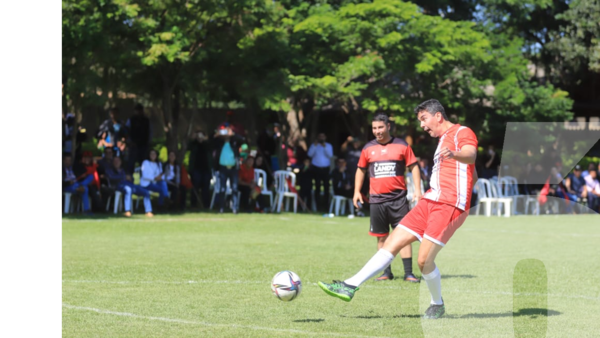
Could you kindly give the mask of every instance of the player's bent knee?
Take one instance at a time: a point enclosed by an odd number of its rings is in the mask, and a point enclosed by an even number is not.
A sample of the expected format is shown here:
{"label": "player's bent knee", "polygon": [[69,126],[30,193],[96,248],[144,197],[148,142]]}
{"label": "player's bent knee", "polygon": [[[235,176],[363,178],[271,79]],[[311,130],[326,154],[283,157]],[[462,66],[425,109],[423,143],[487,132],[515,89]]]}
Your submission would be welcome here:
{"label": "player's bent knee", "polygon": [[415,236],[406,231],[394,231],[388,238],[385,242],[383,248],[394,255],[398,254],[402,248],[408,245],[417,240]]}

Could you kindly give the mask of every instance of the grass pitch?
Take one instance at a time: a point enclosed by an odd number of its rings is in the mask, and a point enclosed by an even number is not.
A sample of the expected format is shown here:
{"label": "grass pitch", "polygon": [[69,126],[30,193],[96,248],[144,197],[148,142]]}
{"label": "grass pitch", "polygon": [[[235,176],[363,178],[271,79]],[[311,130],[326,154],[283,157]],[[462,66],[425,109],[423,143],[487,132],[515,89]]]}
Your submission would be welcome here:
{"label": "grass pitch", "polygon": [[[422,315],[430,302],[426,283],[412,284],[397,280],[383,282],[367,281],[349,304],[328,296],[317,287],[316,282],[348,278],[360,269],[376,251],[376,240],[368,235],[369,218],[324,218],[312,215],[245,215],[188,214],[180,216],[157,216],[151,220],[137,214],[132,219],[63,219],[63,337],[70,337],[450,337],[598,337],[600,330],[600,215],[489,218],[470,216],[436,259],[442,275],[442,291],[446,305],[446,316],[439,320],[421,320]],[[295,271],[303,281],[302,294],[294,301],[285,304],[270,293],[270,279],[280,270]],[[393,262],[393,271],[402,276],[402,262],[398,259]],[[419,246],[413,245],[416,272],[416,253]]]}

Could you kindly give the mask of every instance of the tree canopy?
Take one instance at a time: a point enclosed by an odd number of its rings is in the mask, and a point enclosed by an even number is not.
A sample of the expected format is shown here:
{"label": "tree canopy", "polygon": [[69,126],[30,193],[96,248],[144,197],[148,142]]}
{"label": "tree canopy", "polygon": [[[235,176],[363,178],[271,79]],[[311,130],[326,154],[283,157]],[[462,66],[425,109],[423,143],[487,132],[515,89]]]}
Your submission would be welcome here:
{"label": "tree canopy", "polygon": [[[501,135],[506,121],[564,121],[572,117],[569,92],[578,86],[565,75],[565,87],[559,79],[571,69],[577,72],[600,71],[599,26],[600,12],[598,3],[592,0],[567,1],[535,0],[520,2],[501,0],[485,0],[478,4],[471,0],[418,1],[414,3],[397,0],[349,1],[170,0],[63,0],[63,101],[65,110],[80,111],[84,105],[112,105],[116,93],[132,93],[162,109],[169,148],[177,147],[181,136],[177,134],[180,107],[215,102],[234,102],[252,112],[271,110],[284,115],[290,138],[302,140],[307,116],[326,109],[339,109],[352,116],[363,116],[380,111],[392,114],[398,125],[415,129],[413,107],[423,100],[437,97],[457,120],[492,138]],[[547,79],[541,80],[532,73],[531,66],[546,68]]]}

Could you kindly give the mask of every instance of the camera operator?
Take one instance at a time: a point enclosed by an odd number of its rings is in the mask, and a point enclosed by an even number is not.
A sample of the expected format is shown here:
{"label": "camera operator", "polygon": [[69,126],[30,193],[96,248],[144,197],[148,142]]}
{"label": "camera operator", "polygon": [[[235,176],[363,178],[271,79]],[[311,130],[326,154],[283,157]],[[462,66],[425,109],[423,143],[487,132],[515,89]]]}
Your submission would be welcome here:
{"label": "camera operator", "polygon": [[238,176],[240,157],[239,149],[243,139],[240,135],[236,135],[228,123],[220,126],[215,135],[215,149],[217,150],[215,160],[219,173],[220,191],[219,193],[220,213],[224,212],[226,185],[228,178],[232,192],[233,208],[233,213],[237,215],[239,206],[238,201]]}
{"label": "camera operator", "polygon": [[[317,139],[309,148],[308,155],[311,159],[311,163],[310,170],[312,178],[315,180],[315,196],[317,208],[321,210],[327,210],[327,204],[329,200],[329,196],[330,184],[329,177],[331,161],[333,157],[333,152],[332,145],[326,142],[326,135],[323,133],[319,133]],[[321,199],[320,193],[322,184],[324,188],[324,199]]]}

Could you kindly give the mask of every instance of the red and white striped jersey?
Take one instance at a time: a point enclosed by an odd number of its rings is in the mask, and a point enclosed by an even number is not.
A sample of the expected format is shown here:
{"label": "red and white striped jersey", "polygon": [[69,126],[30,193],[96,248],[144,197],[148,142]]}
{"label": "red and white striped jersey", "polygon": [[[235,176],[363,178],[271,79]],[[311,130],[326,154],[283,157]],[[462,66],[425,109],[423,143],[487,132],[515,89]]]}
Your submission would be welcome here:
{"label": "red and white striped jersey", "polygon": [[444,160],[440,158],[440,153],[442,149],[447,148],[453,151],[459,151],[464,145],[471,145],[477,148],[478,144],[477,138],[473,131],[467,127],[455,124],[444,133],[440,138],[434,157],[434,164],[430,181],[430,189],[425,193],[424,198],[434,201],[454,206],[459,209],[464,210],[469,209],[472,192],[472,185],[473,175],[475,168],[475,164],[467,165],[452,159],[448,159]]}

